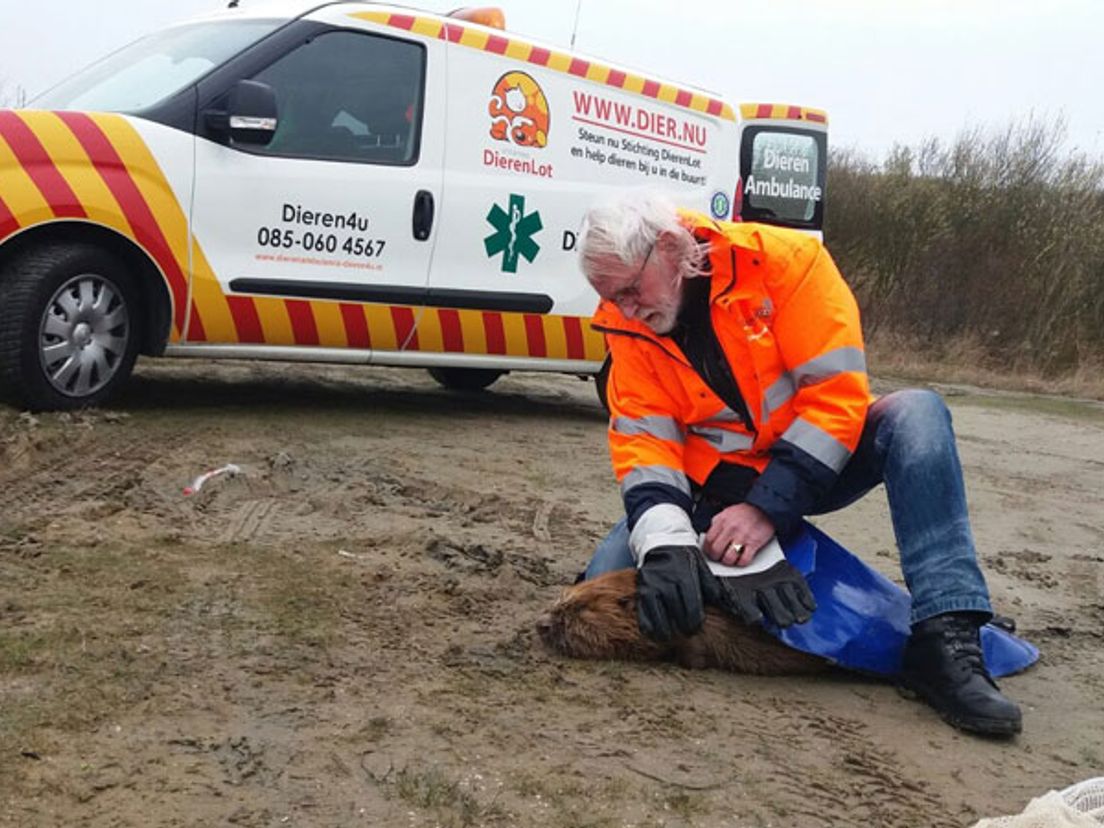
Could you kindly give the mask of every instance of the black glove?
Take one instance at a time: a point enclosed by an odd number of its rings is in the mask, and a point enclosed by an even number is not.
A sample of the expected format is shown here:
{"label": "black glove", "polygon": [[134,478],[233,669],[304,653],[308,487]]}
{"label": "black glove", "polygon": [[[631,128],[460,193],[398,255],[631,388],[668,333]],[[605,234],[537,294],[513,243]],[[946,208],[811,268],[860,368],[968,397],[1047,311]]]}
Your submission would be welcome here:
{"label": "black glove", "polygon": [[757,624],[765,617],[781,628],[808,621],[816,607],[816,602],[804,578],[798,570],[785,560],[781,560],[761,573],[729,577],[713,576],[710,583],[703,578],[703,588],[708,602],[726,610],[747,624]]}
{"label": "black glove", "polygon": [[701,628],[705,617],[701,583],[701,573],[706,566],[696,546],[662,546],[650,550],[637,572],[637,612],[639,628],[644,635],[659,641],[669,641],[673,634],[692,635]]}

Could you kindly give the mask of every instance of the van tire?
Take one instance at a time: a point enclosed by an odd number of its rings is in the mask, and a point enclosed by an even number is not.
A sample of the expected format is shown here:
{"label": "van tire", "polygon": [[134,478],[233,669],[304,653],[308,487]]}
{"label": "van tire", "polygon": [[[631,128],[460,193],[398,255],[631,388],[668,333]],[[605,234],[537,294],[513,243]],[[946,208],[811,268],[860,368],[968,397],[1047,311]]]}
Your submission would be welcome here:
{"label": "van tire", "polygon": [[138,294],[131,276],[115,256],[91,244],[53,243],[33,248],[8,262],[0,270],[0,397],[33,410],[71,410],[99,405],[108,398],[129,378],[141,340]]}
{"label": "van tire", "polygon": [[598,373],[595,375],[596,391],[599,400],[604,410],[609,414],[608,395],[608,384],[611,367],[612,356],[608,353],[602,366]]}
{"label": "van tire", "polygon": [[486,389],[507,372],[495,369],[461,368],[447,367],[428,368],[429,374],[442,386],[451,390],[462,391],[480,391]]}

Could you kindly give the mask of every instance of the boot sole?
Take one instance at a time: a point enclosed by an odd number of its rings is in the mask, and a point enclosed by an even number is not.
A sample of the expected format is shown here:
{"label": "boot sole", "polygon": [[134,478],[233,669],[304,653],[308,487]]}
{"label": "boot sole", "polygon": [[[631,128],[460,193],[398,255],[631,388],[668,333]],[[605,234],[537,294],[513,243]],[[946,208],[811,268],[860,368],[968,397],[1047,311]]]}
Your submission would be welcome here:
{"label": "boot sole", "polygon": [[924,702],[946,722],[957,729],[981,735],[1010,737],[1022,733],[1022,720],[993,719],[982,717],[964,717],[939,708],[935,699],[921,688],[897,683],[896,688],[901,696],[907,699]]}

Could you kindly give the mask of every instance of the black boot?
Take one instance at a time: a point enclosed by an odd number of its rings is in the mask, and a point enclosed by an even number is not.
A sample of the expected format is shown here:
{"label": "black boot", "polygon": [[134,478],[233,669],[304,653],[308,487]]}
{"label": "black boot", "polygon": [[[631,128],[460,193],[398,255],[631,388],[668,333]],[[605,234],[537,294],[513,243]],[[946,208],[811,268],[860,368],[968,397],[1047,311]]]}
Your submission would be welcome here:
{"label": "black boot", "polygon": [[978,616],[970,613],[950,613],[931,618],[914,625],[904,652],[900,688],[905,695],[921,698],[934,708],[951,725],[960,729],[988,735],[1012,735],[1022,730],[1021,712],[1015,703],[1003,696],[984,665],[980,641]]}

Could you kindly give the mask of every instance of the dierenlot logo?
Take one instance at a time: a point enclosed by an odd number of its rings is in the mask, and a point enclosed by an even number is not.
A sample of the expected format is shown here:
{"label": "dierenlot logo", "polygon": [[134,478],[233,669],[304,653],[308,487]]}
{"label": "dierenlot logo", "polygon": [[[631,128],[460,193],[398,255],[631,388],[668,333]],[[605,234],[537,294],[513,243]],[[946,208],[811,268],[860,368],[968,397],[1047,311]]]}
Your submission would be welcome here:
{"label": "dierenlot logo", "polygon": [[528,74],[518,71],[510,71],[498,79],[492,93],[488,108],[492,121],[490,136],[496,140],[509,142],[519,146],[543,148],[547,145],[550,122],[550,114],[546,96],[537,82]]}
{"label": "dierenlot logo", "polygon": [[540,250],[540,246],[532,237],[544,228],[538,210],[525,215],[525,199],[522,195],[510,194],[507,211],[495,203],[485,218],[496,231],[483,239],[487,256],[492,258],[502,252],[502,271],[508,273],[517,273],[519,255],[532,264]]}

